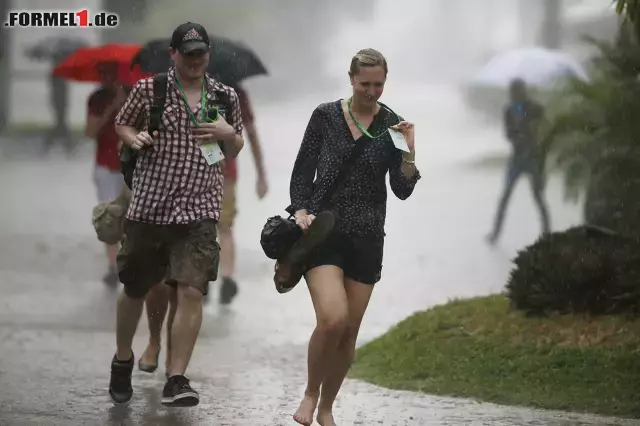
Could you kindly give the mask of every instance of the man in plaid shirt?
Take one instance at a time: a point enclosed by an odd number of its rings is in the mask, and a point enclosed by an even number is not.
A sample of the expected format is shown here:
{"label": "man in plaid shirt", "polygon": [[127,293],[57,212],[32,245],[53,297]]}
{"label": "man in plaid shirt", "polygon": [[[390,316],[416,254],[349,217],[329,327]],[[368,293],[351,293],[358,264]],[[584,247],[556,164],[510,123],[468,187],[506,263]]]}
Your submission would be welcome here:
{"label": "man in plaid shirt", "polygon": [[[122,141],[139,153],[133,180],[131,202],[126,217],[122,245],[117,258],[119,277],[125,289],[118,302],[117,321],[117,350],[111,365],[110,396],[115,404],[127,404],[132,397],[131,376],[134,364],[132,342],[143,308],[145,297],[151,287],[165,279],[176,291],[177,309],[171,332],[170,364],[162,399],[163,405],[181,407],[197,405],[200,397],[184,375],[196,341],[202,318],[202,301],[208,290],[208,282],[216,279],[219,257],[219,246],[216,241],[216,224],[220,217],[224,179],[219,160],[205,155],[218,145],[226,158],[235,158],[244,145],[241,113],[237,95],[233,89],[214,80],[205,72],[209,62],[210,48],[207,32],[202,26],[190,22],[178,26],[173,33],[169,50],[175,66],[169,70],[165,106],[159,130],[150,135],[146,130],[153,97],[153,82],[151,78],[140,80],[134,87],[116,119],[116,130]],[[211,110],[219,109],[219,116],[211,118]],[[226,109],[222,103],[221,92],[228,101]]]}

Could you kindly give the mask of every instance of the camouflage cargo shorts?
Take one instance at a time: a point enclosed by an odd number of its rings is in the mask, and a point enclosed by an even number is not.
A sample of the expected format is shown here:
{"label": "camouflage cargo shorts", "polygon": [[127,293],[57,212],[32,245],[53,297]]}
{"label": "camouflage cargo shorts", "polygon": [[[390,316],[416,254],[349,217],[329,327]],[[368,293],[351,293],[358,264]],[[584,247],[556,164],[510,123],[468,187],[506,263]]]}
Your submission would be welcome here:
{"label": "camouflage cargo shorts", "polygon": [[208,293],[208,283],[217,279],[220,246],[217,241],[217,223],[213,219],[189,224],[158,225],[138,222],[125,219],[123,228],[124,234],[121,247],[117,257],[118,273],[126,294],[133,298],[143,298],[155,284],[164,281],[169,285],[175,286],[179,283],[197,288],[205,295]]}

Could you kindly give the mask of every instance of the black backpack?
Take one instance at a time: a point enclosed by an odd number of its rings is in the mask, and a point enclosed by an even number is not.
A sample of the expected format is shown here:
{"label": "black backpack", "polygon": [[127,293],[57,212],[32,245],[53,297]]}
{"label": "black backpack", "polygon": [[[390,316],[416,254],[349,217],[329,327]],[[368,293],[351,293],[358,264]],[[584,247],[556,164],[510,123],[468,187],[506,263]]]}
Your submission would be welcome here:
{"label": "black backpack", "polygon": [[[153,76],[153,102],[151,106],[148,127],[148,133],[151,134],[155,131],[160,129],[165,106],[168,77],[168,73],[160,73]],[[132,190],[132,182],[137,160],[137,152],[128,145],[123,144],[120,153],[120,162],[121,172],[128,188]],[[226,92],[222,90],[217,90],[216,93],[217,100],[214,102],[224,107],[229,114],[227,114],[227,122],[233,126],[233,117],[231,113],[231,107],[229,98]]]}

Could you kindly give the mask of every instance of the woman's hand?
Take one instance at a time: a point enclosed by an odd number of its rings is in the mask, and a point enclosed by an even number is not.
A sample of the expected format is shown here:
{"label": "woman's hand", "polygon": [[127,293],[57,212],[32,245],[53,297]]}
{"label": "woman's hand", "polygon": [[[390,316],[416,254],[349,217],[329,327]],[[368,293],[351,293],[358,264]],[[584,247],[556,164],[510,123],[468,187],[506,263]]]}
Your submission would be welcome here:
{"label": "woman's hand", "polygon": [[414,152],[414,124],[406,121],[402,121],[396,125],[391,127],[393,129],[401,132],[404,137],[408,147],[413,154]]}
{"label": "woman's hand", "polygon": [[295,219],[296,224],[304,231],[307,230],[315,218],[315,215],[311,214],[307,214],[305,210],[304,212],[296,212]]}

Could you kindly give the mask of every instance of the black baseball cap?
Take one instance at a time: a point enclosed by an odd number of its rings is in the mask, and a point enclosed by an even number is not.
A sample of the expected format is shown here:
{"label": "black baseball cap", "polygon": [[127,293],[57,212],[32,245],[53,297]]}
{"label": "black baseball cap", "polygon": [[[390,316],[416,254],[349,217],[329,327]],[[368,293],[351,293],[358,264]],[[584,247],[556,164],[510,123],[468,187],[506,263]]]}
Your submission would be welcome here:
{"label": "black baseball cap", "polygon": [[199,50],[207,51],[210,47],[210,42],[208,34],[202,25],[192,22],[188,22],[178,26],[174,31],[171,40],[170,48],[177,49],[180,53],[185,54]]}

